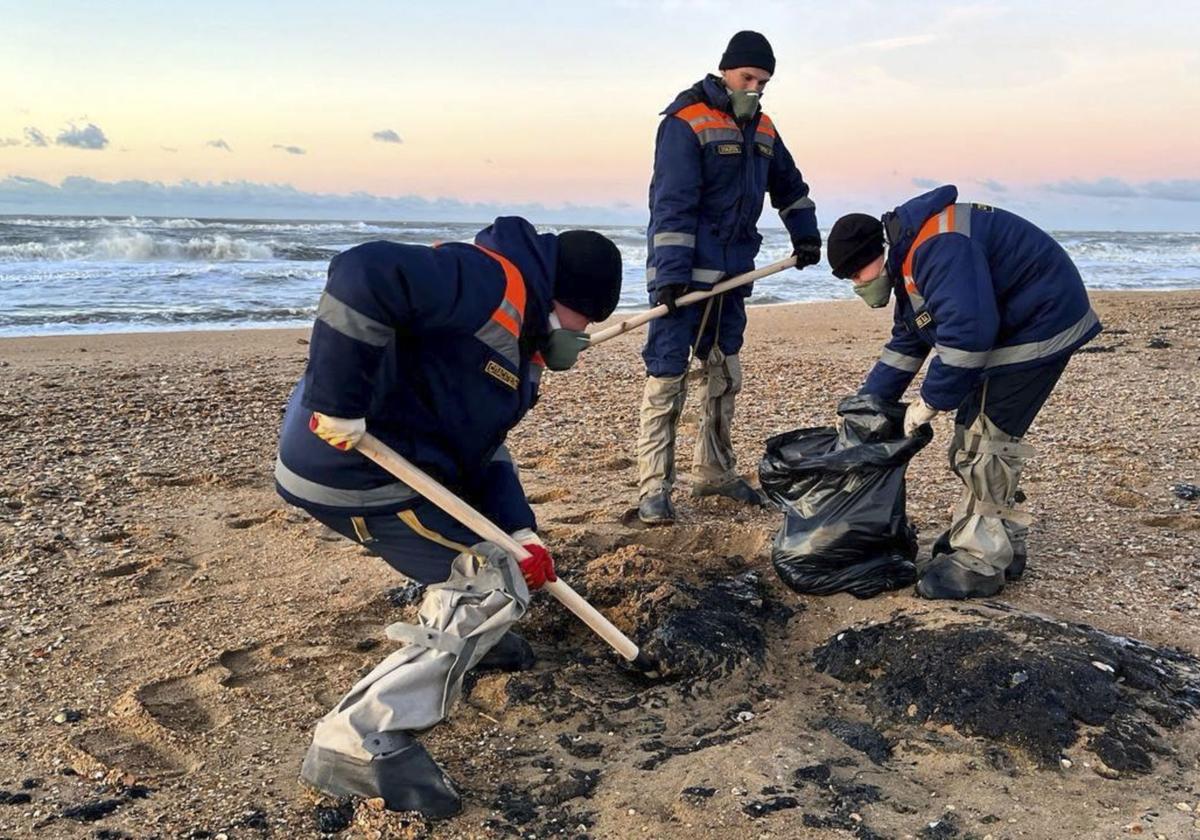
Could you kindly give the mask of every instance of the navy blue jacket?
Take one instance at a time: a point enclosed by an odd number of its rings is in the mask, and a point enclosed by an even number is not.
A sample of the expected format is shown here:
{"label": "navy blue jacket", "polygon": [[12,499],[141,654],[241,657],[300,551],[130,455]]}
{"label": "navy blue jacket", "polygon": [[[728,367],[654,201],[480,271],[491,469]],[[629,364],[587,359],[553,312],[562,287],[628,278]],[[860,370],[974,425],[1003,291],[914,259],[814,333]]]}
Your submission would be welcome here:
{"label": "navy blue jacket", "polygon": [[932,348],[935,353],[921,388],[921,399],[937,410],[955,410],[975,387],[983,375],[996,370],[1013,371],[1043,365],[1069,355],[1100,332],[1102,326],[1092,308],[1079,272],[1063,248],[1048,234],[1016,214],[981,204],[956,204],[958,193],[955,186],[943,186],[910,200],[882,218],[890,247],[886,264],[896,296],[892,337],[868,377],[861,391],[898,401]]}
{"label": "navy blue jacket", "polygon": [[283,423],[276,472],[277,489],[286,501],[304,508],[351,515],[381,514],[410,508],[419,500],[412,491],[358,452],[341,452],[320,439],[307,428],[312,411],[345,418],[365,417],[368,431],[471,503],[509,532],[537,524],[502,442],[536,400],[541,366],[531,358],[547,332],[558,243],[554,234],[539,235],[525,219],[503,216],[476,236],[475,243],[507,258],[520,274],[516,283],[497,259],[469,243],[449,243],[434,248],[377,241],[352,248],[333,258],[313,329],[306,372],[291,397]]}
{"label": "navy blue jacket", "polygon": [[[792,237],[818,235],[815,208],[801,174],[770,119],[762,111],[740,128],[734,120],[729,96],[721,78],[711,75],[679,95],[665,111],[657,135],[653,175],[649,191],[650,221],[648,232],[647,280],[652,300],[657,289],[670,284],[707,289],[723,277],[752,270],[762,239],[756,228],[767,191]],[[751,294],[751,284],[741,288],[742,296]]]}

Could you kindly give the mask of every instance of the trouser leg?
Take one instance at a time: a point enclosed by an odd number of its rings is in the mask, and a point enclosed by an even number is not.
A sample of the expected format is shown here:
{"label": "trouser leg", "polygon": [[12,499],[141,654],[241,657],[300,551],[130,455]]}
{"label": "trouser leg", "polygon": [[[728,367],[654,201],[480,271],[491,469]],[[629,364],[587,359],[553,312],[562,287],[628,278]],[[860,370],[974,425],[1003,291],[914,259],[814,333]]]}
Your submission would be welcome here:
{"label": "trouser leg", "polygon": [[639,496],[643,497],[661,490],[672,491],[676,479],[675,450],[677,424],[686,398],[686,373],[679,376],[647,378],[643,394],[637,450],[638,462]]}
{"label": "trouser leg", "polygon": [[698,484],[704,486],[721,486],[737,479],[736,460],[731,438],[731,428],[735,407],[736,396],[742,386],[742,371],[738,355],[727,356],[715,346],[705,360],[703,385],[704,401],[702,419],[697,437],[693,459],[693,470]]}
{"label": "trouser leg", "polygon": [[524,613],[530,596],[515,561],[498,547],[482,542],[454,559],[448,580],[428,586],[415,626],[401,623],[387,627],[388,638],[406,643],[361,680],[318,724],[301,775],[310,783],[331,794],[382,797],[393,810],[417,809],[433,816],[443,816],[458,810],[458,794],[410,733],[428,728],[442,720],[460,693],[463,675],[472,668]]}

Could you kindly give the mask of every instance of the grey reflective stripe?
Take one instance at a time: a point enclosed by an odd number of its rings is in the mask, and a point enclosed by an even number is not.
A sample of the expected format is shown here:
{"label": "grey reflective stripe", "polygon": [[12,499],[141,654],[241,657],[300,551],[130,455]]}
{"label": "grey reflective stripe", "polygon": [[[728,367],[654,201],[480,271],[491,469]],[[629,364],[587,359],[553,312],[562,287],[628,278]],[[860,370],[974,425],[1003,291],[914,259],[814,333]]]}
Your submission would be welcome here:
{"label": "grey reflective stripe", "polygon": [[969,203],[959,203],[954,206],[956,207],[954,231],[970,237],[971,233],[971,221],[973,209],[973,205]]}
{"label": "grey reflective stripe", "polygon": [[719,128],[705,129],[697,132],[697,136],[702,145],[712,142],[736,142],[740,143],[743,139],[742,134],[739,130],[735,129]]}
{"label": "grey reflective stripe", "polygon": [[943,363],[956,367],[970,369],[977,369],[986,367],[992,351],[967,351],[939,344],[935,346],[935,351]]}
{"label": "grey reflective stripe", "polygon": [[316,318],[347,337],[380,347],[387,345],[394,336],[393,328],[364,315],[325,291],[320,299]]}
{"label": "grey reflective stripe", "polygon": [[337,488],[323,485],[300,476],[291,470],[277,457],[274,476],[279,485],[290,494],[295,497],[311,503],[334,507],[359,508],[406,502],[415,498],[419,495],[401,481],[375,488],[360,490]]}
{"label": "grey reflective stripe", "polygon": [[[691,274],[691,281],[709,284],[717,283],[726,273],[718,269],[692,269]],[[653,282],[657,275],[657,271],[656,267],[652,266],[647,268],[646,273],[646,278],[648,282]]]}
{"label": "grey reflective stripe", "polygon": [[654,247],[667,246],[678,246],[690,248],[695,248],[696,239],[695,234],[679,232],[663,232],[654,234],[653,241]]}
{"label": "grey reflective stripe", "polygon": [[[906,292],[914,309],[914,314],[918,314],[926,308],[924,297],[914,290],[910,291],[906,288]],[[906,280],[911,280],[911,278],[906,278]],[[913,284],[915,290],[915,281]]]}
{"label": "grey reflective stripe", "polygon": [[505,463],[513,463],[513,459],[510,452],[505,444],[501,444],[494,453],[491,459],[492,463],[498,462]]}
{"label": "grey reflective stripe", "polygon": [[988,367],[995,367],[1033,360],[1058,354],[1082,339],[1084,335],[1098,323],[1098,317],[1094,311],[1090,309],[1077,323],[1046,340],[999,348],[992,351],[988,363]]}
{"label": "grey reflective stripe", "polygon": [[880,361],[887,365],[900,370],[914,373],[920,370],[924,362],[924,357],[919,357],[909,356],[887,348],[881,352]]}
{"label": "grey reflective stripe", "polygon": [[769,147],[773,147],[776,137],[773,135],[762,132],[756,132],[755,137],[755,141]]}
{"label": "grey reflective stripe", "polygon": [[[515,367],[520,368],[520,356],[518,339],[502,325],[496,321],[490,319],[475,333],[475,337],[501,355]],[[500,308],[513,308],[505,302]]]}
{"label": "grey reflective stripe", "polygon": [[789,214],[793,212],[802,210],[815,209],[815,203],[810,197],[806,196],[799,199],[781,210],[780,213],[781,217],[785,217]]}

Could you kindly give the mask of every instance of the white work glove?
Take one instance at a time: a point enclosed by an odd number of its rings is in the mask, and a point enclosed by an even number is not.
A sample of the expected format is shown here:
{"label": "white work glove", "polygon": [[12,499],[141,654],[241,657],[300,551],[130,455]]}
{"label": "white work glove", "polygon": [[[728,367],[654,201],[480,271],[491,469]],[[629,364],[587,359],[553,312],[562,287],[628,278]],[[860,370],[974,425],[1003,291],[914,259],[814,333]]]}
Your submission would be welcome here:
{"label": "white work glove", "polygon": [[313,412],[309,424],[310,430],[327,443],[336,448],[343,451],[355,448],[361,440],[366,431],[365,418],[350,419],[335,417],[317,412]]}
{"label": "white work glove", "polygon": [[905,437],[912,436],[921,425],[931,422],[939,412],[927,404],[919,396],[907,406],[903,424],[903,429]]}

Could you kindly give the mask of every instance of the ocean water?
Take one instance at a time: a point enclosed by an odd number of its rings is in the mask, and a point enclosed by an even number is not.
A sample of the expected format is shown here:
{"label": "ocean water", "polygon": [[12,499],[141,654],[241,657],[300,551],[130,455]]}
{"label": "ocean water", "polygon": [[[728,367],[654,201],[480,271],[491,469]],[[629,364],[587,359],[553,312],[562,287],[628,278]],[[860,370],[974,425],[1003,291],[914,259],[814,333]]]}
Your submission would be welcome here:
{"label": "ocean water", "polygon": [[[329,259],[341,250],[376,238],[418,244],[471,239],[481,225],[384,222],[317,222],[171,218],[20,217],[0,217],[0,336],[10,336],[163,330],[304,326],[311,323]],[[1074,258],[1090,289],[1166,290],[1200,288],[1200,233],[1058,232],[1054,234]],[[752,304],[851,298],[848,284],[833,277],[824,263],[799,273],[790,270],[757,282]],[[647,306],[644,282],[645,242],[641,227],[599,228],[618,243],[625,265],[621,308],[629,310]],[[786,257],[792,250],[785,231],[765,230],[760,266]]]}

